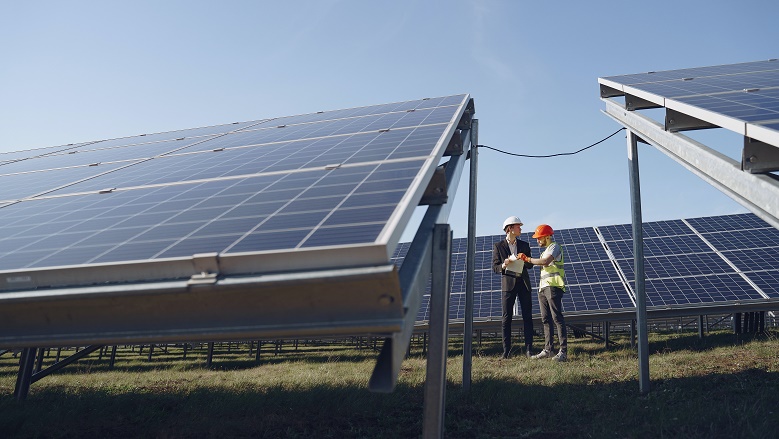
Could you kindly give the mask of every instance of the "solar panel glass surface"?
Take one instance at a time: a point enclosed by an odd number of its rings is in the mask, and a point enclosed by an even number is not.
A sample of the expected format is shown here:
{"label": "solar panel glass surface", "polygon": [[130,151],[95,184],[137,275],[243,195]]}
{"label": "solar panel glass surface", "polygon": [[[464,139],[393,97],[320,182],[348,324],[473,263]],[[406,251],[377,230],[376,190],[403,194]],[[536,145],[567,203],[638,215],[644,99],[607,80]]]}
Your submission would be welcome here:
{"label": "solar panel glass surface", "polygon": [[[601,83],[633,95],[638,95],[660,106],[675,110],[717,126],[724,126],[772,145],[779,146],[779,133],[774,133],[779,127],[777,120],[779,116],[779,60],[772,60],[726,65],[629,75],[622,75],[603,78]],[[748,125],[758,125],[772,131],[753,132]],[[746,124],[746,129],[738,128],[740,123]]]}
{"label": "solar panel glass surface", "polygon": [[397,103],[114,139],[67,147],[36,150],[18,155],[37,157],[0,165],[0,199],[10,202],[0,210],[0,270],[10,270],[188,258],[201,253],[217,253],[224,256],[254,253],[290,253],[303,248],[345,248],[349,246],[395,246],[387,239],[407,220],[424,187],[423,178],[432,174],[468,101],[467,94]]}

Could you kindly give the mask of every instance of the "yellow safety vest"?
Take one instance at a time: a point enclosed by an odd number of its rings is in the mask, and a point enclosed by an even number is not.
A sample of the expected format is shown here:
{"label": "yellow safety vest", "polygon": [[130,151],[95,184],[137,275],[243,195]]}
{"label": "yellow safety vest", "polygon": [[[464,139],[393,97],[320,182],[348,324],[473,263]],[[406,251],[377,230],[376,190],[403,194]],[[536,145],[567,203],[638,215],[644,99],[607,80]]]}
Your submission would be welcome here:
{"label": "yellow safety vest", "polygon": [[[550,265],[541,267],[540,290],[548,286],[557,287],[565,290],[564,273],[563,264],[564,266],[563,247],[560,245],[560,261],[554,260]],[[550,246],[557,243],[551,242]]]}

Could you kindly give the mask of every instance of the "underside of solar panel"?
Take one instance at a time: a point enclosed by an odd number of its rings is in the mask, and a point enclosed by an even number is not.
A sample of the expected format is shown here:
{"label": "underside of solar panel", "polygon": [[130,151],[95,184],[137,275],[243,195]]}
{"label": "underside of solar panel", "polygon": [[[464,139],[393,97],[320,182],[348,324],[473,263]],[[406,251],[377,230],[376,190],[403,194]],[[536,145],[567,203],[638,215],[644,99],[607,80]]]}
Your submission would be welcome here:
{"label": "underside of solar panel", "polygon": [[0,346],[46,346],[140,340],[227,339],[333,333],[393,333],[400,328],[404,313],[397,271],[390,260],[399,239],[453,138],[459,136],[458,124],[473,108],[469,95],[457,95],[182,130],[0,154]]}

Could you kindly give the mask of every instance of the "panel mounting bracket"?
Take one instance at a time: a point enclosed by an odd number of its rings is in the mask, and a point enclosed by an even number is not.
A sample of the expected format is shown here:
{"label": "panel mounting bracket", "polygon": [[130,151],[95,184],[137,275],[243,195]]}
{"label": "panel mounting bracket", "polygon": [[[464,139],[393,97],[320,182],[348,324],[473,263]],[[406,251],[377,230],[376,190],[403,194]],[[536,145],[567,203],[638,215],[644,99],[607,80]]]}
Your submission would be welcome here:
{"label": "panel mounting bracket", "polygon": [[665,124],[665,130],[671,132],[712,128],[716,128],[718,126],[672,109],[666,109]]}
{"label": "panel mounting bracket", "polygon": [[446,163],[444,163],[436,168],[432,177],[418,205],[440,205],[444,204],[448,201],[447,190],[447,184],[445,171]]}
{"label": "panel mounting bracket", "polygon": [[741,169],[750,173],[762,173],[771,172],[779,170],[779,147],[774,146],[746,136],[744,138],[744,147],[742,156]]}
{"label": "panel mounting bracket", "polygon": [[220,272],[219,265],[219,260],[218,253],[203,253],[193,255],[192,260],[193,267],[196,274],[192,275],[186,284],[190,286],[197,285],[210,285],[216,283]]}
{"label": "panel mounting bracket", "polygon": [[625,94],[625,106],[628,111],[631,111],[643,109],[658,108],[663,107],[660,105],[655,103],[637,96],[629,94]]}
{"label": "panel mounting bracket", "polygon": [[443,155],[446,156],[451,156],[462,155],[464,151],[461,133],[461,130],[455,130]]}

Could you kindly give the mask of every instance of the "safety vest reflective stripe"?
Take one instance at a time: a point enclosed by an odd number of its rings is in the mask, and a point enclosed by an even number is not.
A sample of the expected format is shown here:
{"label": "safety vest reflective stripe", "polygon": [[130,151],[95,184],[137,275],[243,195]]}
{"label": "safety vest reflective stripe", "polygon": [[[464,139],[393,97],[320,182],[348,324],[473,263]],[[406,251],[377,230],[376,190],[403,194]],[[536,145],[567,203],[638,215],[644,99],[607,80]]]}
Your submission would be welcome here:
{"label": "safety vest reflective stripe", "polygon": [[542,289],[548,286],[552,286],[560,288],[564,290],[565,289],[564,276],[564,264],[563,249],[560,245],[560,261],[555,260],[548,266],[541,266],[540,289]]}

